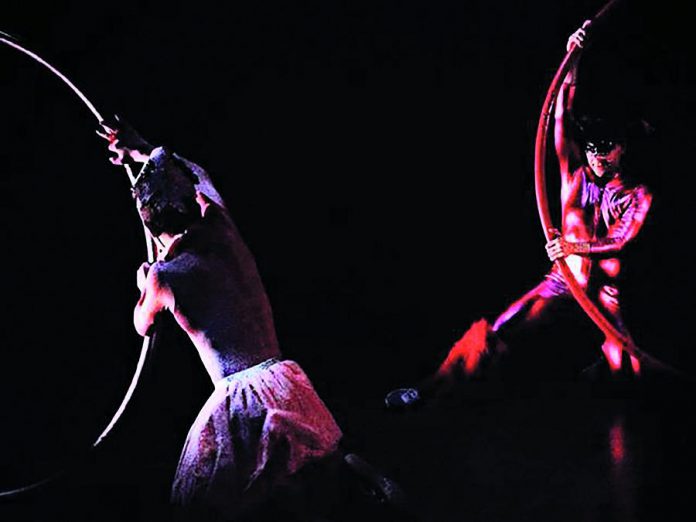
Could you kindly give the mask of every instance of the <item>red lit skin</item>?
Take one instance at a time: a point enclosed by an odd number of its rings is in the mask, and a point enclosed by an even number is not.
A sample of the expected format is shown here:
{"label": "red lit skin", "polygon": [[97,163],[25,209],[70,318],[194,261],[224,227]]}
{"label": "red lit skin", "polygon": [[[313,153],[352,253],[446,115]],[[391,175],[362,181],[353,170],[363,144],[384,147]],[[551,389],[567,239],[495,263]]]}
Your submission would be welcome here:
{"label": "red lit skin", "polygon": [[[615,327],[630,340],[630,335],[622,321],[616,280],[621,272],[620,254],[628,243],[634,240],[643,225],[653,198],[644,185],[632,186],[623,181],[621,163],[626,148],[619,144],[606,154],[581,153],[579,146],[568,133],[575,91],[576,63],[567,76],[557,99],[555,110],[555,146],[560,168],[561,184],[562,234],[555,230],[557,237],[545,244],[549,260],[565,259],[578,282],[598,304]],[[570,299],[568,291],[558,291],[558,287],[547,279],[518,299],[499,316],[491,328],[504,341],[512,327],[532,325],[549,314],[561,299]],[[438,371],[440,377],[450,374],[457,361],[463,361],[463,368],[468,375],[474,373],[476,368],[470,369],[470,359],[480,360],[479,353],[466,354],[465,343],[458,342]],[[606,339],[602,349],[610,368],[614,371],[620,370],[623,348],[614,339]],[[579,29],[568,41],[583,47],[586,36],[584,29]],[[631,356],[631,368],[636,374],[640,372],[640,362]],[[551,274],[562,281],[559,270],[554,266]]]}
{"label": "red lit skin", "polygon": [[[150,266],[145,262],[137,272],[137,282],[141,294],[134,311],[134,325],[140,335],[148,335],[160,313],[170,312],[194,344],[205,367],[213,382],[273,357],[280,357],[270,305],[253,258],[226,210],[215,202],[212,197],[199,192],[197,199],[201,209],[201,220],[190,227],[183,235],[174,236],[164,233],[157,237],[163,246],[155,263]],[[212,190],[212,184],[205,187]]]}
{"label": "red lit skin", "polygon": [[[585,152],[586,166],[581,165],[578,155],[579,147],[567,134],[567,118],[571,113],[575,90],[576,65],[567,76],[556,103],[555,126],[555,141],[561,176],[561,195],[563,223],[563,233],[545,246],[551,262],[564,257],[579,283],[587,287],[595,262],[599,268],[595,277],[603,281],[608,279],[608,284],[601,286],[597,296],[599,303],[617,328],[630,339],[630,335],[623,324],[617,296],[618,292],[613,283],[620,273],[622,261],[617,257],[625,246],[636,237],[644,222],[652,201],[652,196],[644,186],[624,187],[621,171],[621,162],[626,149],[620,143],[606,153]],[[606,194],[613,194],[626,201],[612,208],[602,202],[583,208],[580,193],[583,188],[583,174],[596,185],[603,188]],[[614,339],[607,339],[602,348],[610,368],[615,372],[621,368],[622,348]],[[613,214],[610,219],[603,215],[608,227],[604,236],[598,236],[594,222],[598,213]],[[636,358],[631,357],[631,368],[636,373],[640,373],[640,364]],[[592,215],[586,210],[593,210]]]}
{"label": "red lit skin", "polygon": [[623,463],[626,453],[625,431],[621,420],[617,420],[610,428],[609,437],[609,444],[612,461],[615,466],[619,466]]}

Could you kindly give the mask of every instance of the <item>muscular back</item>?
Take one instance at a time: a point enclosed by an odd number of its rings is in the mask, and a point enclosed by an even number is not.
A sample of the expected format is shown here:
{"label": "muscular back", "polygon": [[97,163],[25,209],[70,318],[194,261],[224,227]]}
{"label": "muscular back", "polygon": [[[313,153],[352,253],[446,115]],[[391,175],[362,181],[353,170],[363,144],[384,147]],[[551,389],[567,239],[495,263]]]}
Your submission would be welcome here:
{"label": "muscular back", "polygon": [[189,229],[186,234],[173,245],[163,261],[158,261],[152,268],[156,291],[170,295],[164,306],[172,312],[178,323],[187,333],[196,347],[207,370],[214,381],[267,359],[280,356],[273,322],[271,308],[253,258],[235,226],[224,210],[210,202],[201,221]]}

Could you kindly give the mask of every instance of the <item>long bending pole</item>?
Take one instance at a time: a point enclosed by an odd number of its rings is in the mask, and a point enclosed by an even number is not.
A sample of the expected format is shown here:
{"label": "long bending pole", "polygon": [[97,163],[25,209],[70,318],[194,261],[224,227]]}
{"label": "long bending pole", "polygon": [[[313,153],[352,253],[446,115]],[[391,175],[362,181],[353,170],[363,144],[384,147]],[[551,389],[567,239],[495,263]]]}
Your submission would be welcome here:
{"label": "long bending pole", "polygon": [[[553,107],[564,79],[573,64],[578,58],[582,50],[576,44],[571,44],[550,85],[543,104],[537,128],[535,150],[535,187],[537,206],[546,241],[551,241],[554,227],[550,214],[546,183],[546,158],[548,127]],[[619,342],[631,355],[639,358],[643,356],[642,352],[635,346],[631,339],[617,330],[589,298],[574,276],[564,258],[555,261],[563,276],[571,293],[581,307],[590,318],[607,337]],[[617,4],[619,0],[611,0],[602,8],[592,20],[589,27],[596,23]]]}
{"label": "long bending pole", "polygon": [[[138,384],[150,352],[155,341],[156,332],[149,336],[144,337],[137,364],[129,386],[120,404],[115,413],[90,448],[97,448],[111,432],[120,419],[131,399]],[[104,120],[101,114],[91,102],[72,81],[55,67],[34,52],[21,45],[9,34],[0,31],[0,42],[22,53],[42,65],[66,84],[78,97],[95,117],[100,125]],[[0,498],[15,495],[32,490],[51,481],[63,473],[58,472],[47,478],[26,486],[6,491],[0,491]],[[143,224],[146,242],[147,258],[150,263],[154,263],[156,249],[152,238]],[[129,165],[123,164],[132,186],[135,182],[135,178]]]}

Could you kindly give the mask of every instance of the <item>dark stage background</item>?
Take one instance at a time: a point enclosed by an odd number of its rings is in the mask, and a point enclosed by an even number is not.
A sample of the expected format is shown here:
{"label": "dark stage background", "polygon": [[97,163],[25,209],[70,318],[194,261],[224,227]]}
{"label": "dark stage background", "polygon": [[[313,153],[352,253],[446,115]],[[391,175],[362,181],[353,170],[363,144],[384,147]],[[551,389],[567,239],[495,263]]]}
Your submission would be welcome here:
{"label": "dark stage background", "polygon": [[[105,114],[119,112],[155,144],[165,144],[209,170],[255,256],[272,302],[282,350],[304,366],[355,446],[368,452],[380,424],[364,425],[365,411],[379,418],[384,392],[423,377],[474,319],[493,316],[538,281],[548,268],[534,200],[532,155],[538,111],[569,34],[602,5],[595,1],[546,0],[533,2],[257,2],[77,3],[2,2],[0,29],[16,35],[74,80]],[[69,455],[86,448],[115,410],[132,374],[141,344],[130,319],[137,296],[134,272],[144,257],[142,236],[124,172],[109,164],[92,116],[64,86],[40,66],[8,48],[0,47],[0,170],[3,259],[0,387],[2,410],[0,488],[14,487],[60,467]],[[667,1],[645,5],[627,0],[582,60],[578,107],[618,110],[651,123],[655,133],[633,148],[633,170],[656,194],[648,223],[628,257],[623,294],[628,322],[640,347],[689,373],[693,365],[693,248],[694,60],[687,43],[693,30],[684,3]],[[11,502],[7,520],[44,520],[50,513],[96,520],[144,520],[163,504],[185,433],[211,387],[193,350],[169,322],[144,381],[120,426],[87,466],[52,489]],[[601,338],[581,320],[567,323],[572,342],[551,331],[511,354],[512,380],[568,383],[596,357]],[[436,446],[438,429],[422,433]],[[79,500],[76,482],[91,501]]]}

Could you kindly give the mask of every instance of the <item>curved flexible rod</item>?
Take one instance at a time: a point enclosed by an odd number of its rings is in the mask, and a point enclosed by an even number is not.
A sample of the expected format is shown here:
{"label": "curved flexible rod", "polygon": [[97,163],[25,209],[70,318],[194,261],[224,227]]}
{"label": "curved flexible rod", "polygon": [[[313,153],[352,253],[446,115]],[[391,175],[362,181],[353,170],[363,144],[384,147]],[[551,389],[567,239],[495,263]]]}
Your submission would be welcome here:
{"label": "curved flexible rod", "polygon": [[[111,432],[121,417],[130,401],[137,386],[156,337],[156,331],[153,335],[144,337],[136,368],[128,388],[119,406],[109,422],[91,446],[92,450],[100,445]],[[104,123],[104,119],[98,110],[74,83],[56,68],[38,55],[32,51],[19,44],[14,37],[0,30],[0,42],[5,44],[28,56],[45,67],[64,82],[79,98],[95,117],[100,124]],[[35,489],[53,480],[62,475],[65,471],[59,471],[48,477],[29,485],[11,490],[0,491],[0,498],[12,496]],[[153,263],[155,259],[155,248],[154,241],[143,224],[145,234],[148,262]],[[132,186],[135,182],[135,178],[129,165],[123,164]]]}

